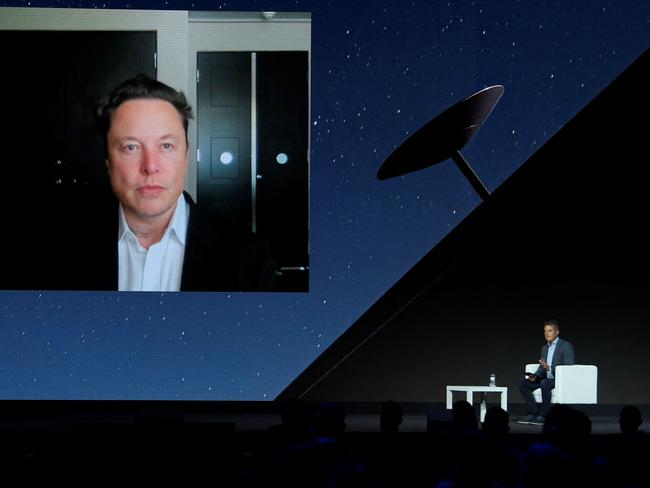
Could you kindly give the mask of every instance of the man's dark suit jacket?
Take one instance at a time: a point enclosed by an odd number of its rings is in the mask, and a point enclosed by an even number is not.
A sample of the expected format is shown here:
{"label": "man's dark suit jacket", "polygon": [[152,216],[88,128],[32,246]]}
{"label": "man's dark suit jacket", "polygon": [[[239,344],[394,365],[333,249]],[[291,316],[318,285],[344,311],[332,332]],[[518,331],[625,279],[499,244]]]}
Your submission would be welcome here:
{"label": "man's dark suit jacket", "polygon": [[[102,203],[70,206],[67,210],[58,209],[43,226],[40,239],[30,237],[21,241],[27,245],[14,248],[14,259],[9,270],[0,281],[5,289],[82,290],[117,290],[118,282],[118,202],[114,197]],[[268,248],[255,234],[239,231],[227,222],[202,212],[188,194],[183,193],[190,209],[180,291],[275,291],[276,282],[275,267]]]}
{"label": "man's dark suit jacket", "polygon": [[[558,337],[558,339],[552,360],[551,367],[551,372],[555,378],[555,368],[559,365],[573,365],[575,362],[575,353],[572,344]],[[548,343],[541,348],[541,357],[545,360],[547,359],[549,346]],[[541,365],[540,365],[535,374],[542,378],[546,378],[546,373]]]}

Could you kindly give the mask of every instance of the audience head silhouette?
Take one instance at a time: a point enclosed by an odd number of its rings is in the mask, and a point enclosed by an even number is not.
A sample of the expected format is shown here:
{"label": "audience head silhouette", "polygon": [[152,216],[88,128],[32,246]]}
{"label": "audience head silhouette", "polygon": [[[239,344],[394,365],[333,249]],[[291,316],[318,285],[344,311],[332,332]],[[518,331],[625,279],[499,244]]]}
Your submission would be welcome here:
{"label": "audience head silhouette", "polygon": [[383,432],[397,432],[403,420],[403,411],[401,406],[396,401],[387,401],[383,403],[380,416],[380,430]]}
{"label": "audience head silhouette", "polygon": [[640,427],[642,423],[642,418],[640,409],[634,406],[626,406],[621,409],[619,419],[619,423],[620,429],[622,433],[630,433],[637,432]]}
{"label": "audience head silhouette", "polygon": [[316,417],[316,429],[319,434],[329,436],[339,434],[345,431],[346,426],[345,419],[346,415],[343,409],[339,405],[328,403],[324,403],[319,406]]}
{"label": "audience head silhouette", "polygon": [[486,413],[483,425],[483,431],[488,435],[492,437],[497,437],[505,436],[509,431],[509,414],[500,407],[495,406],[488,409]]}
{"label": "audience head silhouette", "polygon": [[459,400],[453,403],[452,410],[452,416],[453,422],[459,426],[470,427],[476,427],[477,423],[476,415],[474,408],[470,403],[465,400]]}

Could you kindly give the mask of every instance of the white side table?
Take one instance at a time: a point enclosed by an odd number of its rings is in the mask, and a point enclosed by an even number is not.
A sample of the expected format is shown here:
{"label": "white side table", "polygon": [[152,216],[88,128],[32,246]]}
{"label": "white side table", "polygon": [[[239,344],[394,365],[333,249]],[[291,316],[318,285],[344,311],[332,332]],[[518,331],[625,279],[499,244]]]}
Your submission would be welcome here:
{"label": "white side table", "polygon": [[[452,392],[457,391],[462,392],[462,391],[466,392],[466,400],[473,405],[473,395],[475,392],[486,393],[500,393],[501,408],[507,412],[507,387],[500,387],[496,386],[492,387],[488,386],[458,386],[454,385],[452,386],[446,386],[446,409],[452,409],[453,400],[452,397]],[[483,404],[481,404],[480,421],[483,422],[485,417],[485,408]]]}

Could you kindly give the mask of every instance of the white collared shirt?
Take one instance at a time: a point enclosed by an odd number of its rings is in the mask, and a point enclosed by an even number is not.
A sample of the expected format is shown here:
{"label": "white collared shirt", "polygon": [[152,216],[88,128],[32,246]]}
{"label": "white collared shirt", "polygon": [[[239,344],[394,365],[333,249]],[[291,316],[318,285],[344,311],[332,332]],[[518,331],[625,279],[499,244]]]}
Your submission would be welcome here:
{"label": "white collared shirt", "polygon": [[121,203],[119,207],[118,256],[118,291],[179,291],[180,288],[186,236],[189,218],[189,207],[186,203],[182,193],[178,199],[174,213],[160,241],[145,249],[138,241],[137,237],[128,226]]}
{"label": "white collared shirt", "polygon": [[555,350],[558,342],[559,337],[556,337],[553,342],[548,345],[548,349],[547,358],[546,360],[548,365],[547,378],[552,379],[554,378],[551,367]]}

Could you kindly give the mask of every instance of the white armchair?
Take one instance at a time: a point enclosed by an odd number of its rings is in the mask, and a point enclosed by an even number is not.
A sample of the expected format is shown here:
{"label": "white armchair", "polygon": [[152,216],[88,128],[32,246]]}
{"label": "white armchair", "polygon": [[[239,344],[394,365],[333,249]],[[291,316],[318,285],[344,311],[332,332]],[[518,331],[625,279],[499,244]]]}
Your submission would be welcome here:
{"label": "white armchair", "polygon": [[[594,365],[562,365],[556,367],[555,376],[555,387],[552,391],[551,403],[578,404],[597,404],[597,390],[598,368]],[[540,364],[533,363],[526,365],[525,372],[535,372]],[[541,390],[537,389],[533,393],[535,400],[541,404]]]}

